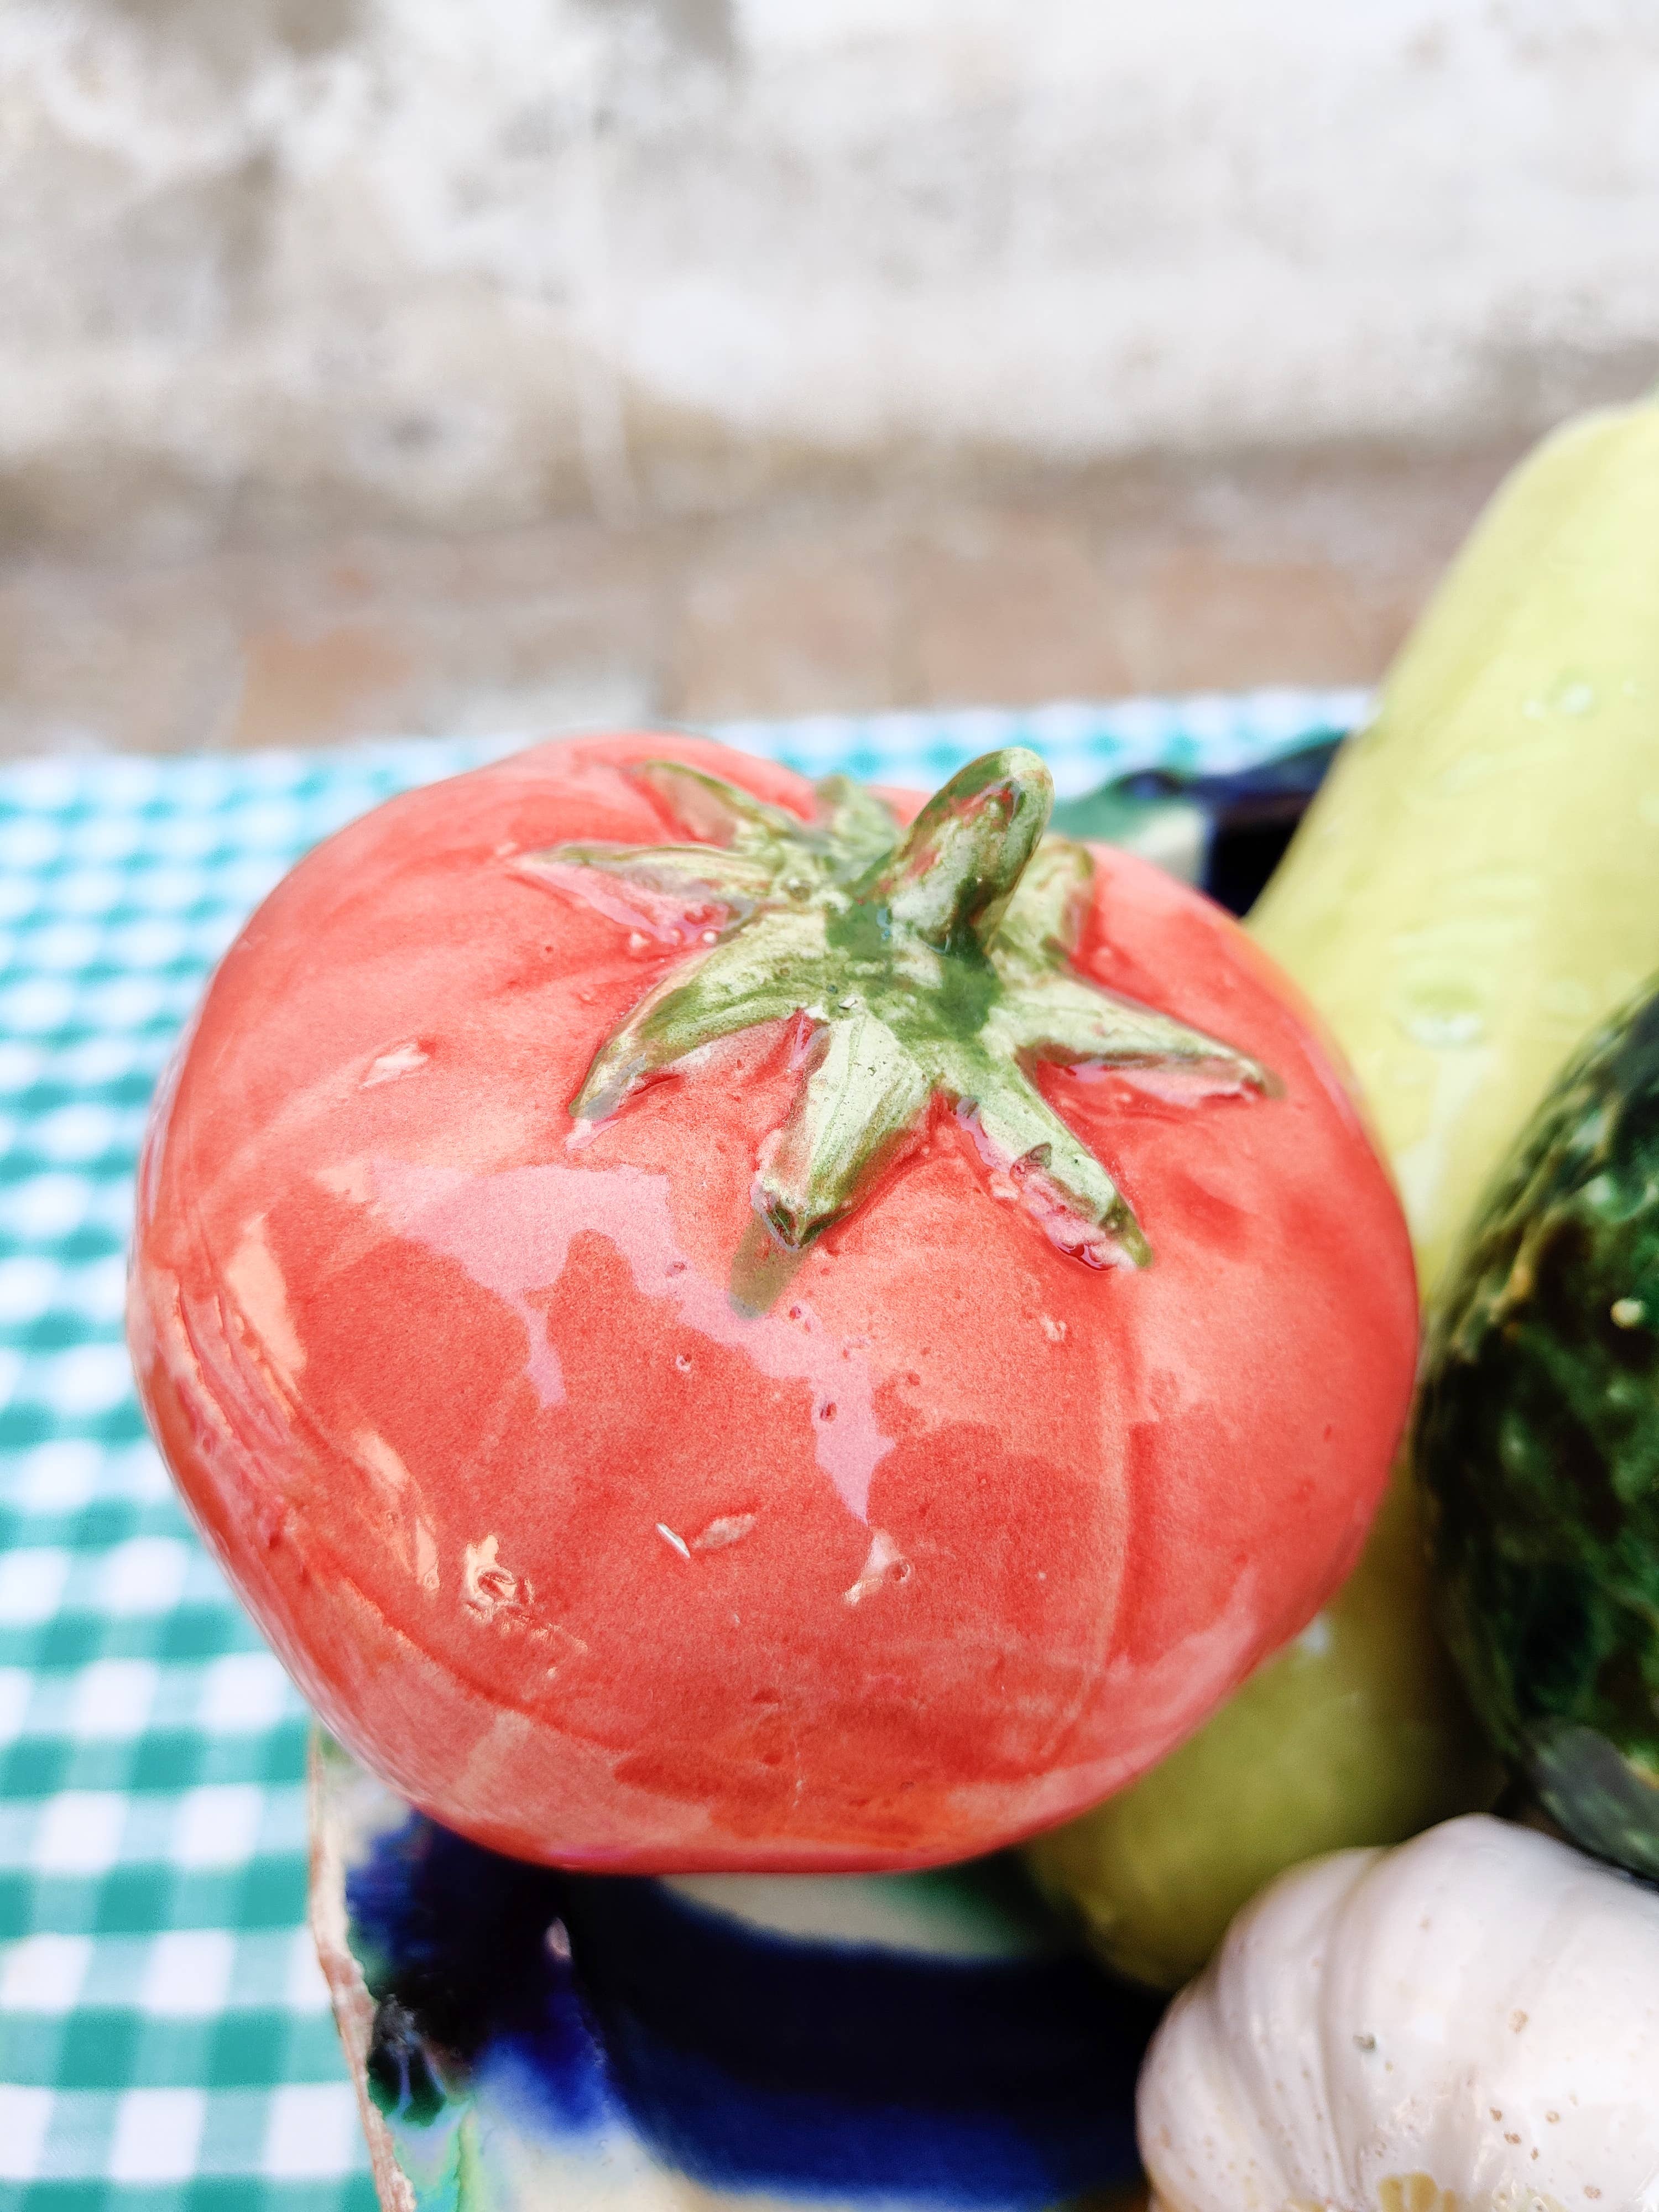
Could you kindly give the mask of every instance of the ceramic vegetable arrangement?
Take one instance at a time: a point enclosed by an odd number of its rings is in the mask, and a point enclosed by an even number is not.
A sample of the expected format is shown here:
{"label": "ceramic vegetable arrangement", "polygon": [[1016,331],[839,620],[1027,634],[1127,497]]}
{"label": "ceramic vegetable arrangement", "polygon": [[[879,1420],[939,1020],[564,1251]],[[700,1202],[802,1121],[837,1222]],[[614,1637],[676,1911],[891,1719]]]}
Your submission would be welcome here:
{"label": "ceramic vegetable arrangement", "polygon": [[[1286,1875],[1237,1920],[1218,1958],[1170,2011],[1141,2077],[1139,2130],[1157,2203],[1187,2212],[1244,2203],[1376,2205],[1381,2212],[1600,2203],[1649,2212],[1659,2197],[1659,995],[1650,982],[1559,1067],[1559,1033],[1606,1014],[1659,957],[1659,909],[1650,894],[1659,808],[1647,786],[1659,736],[1659,410],[1652,405],[1581,424],[1543,449],[1486,526],[1488,548],[1510,524],[1514,568],[1480,572],[1478,541],[1417,647],[1463,740],[1443,763],[1442,804],[1481,792],[1457,883],[1418,929],[1395,929],[1394,1029],[1366,1050],[1362,1008],[1342,1027],[1389,1131],[1391,1097],[1431,1318],[1408,1461],[1426,1503],[1437,1607],[1486,1732],[1534,1808],[1586,1850],[1480,1817],[1449,1822],[1391,1854],[1342,1852]],[[1310,822],[1308,864],[1265,915],[1327,913],[1344,883],[1339,782],[1323,842]],[[1391,844],[1407,883],[1425,871],[1421,839]],[[1445,618],[1471,580],[1467,635]],[[1347,785],[1363,800],[1368,752],[1359,748]],[[1388,704],[1410,704],[1409,654]],[[1412,825],[1432,841],[1433,804]]]}
{"label": "ceramic vegetable arrangement", "polygon": [[[1659,963],[1659,404],[1586,416],[1547,440],[1500,490],[1389,674],[1374,724],[1345,748],[1249,923],[1251,933],[1305,990],[1354,1067],[1380,1142],[1398,1178],[1430,1306],[1488,1182],[1572,1048]],[[1278,1872],[1320,1850],[1397,1842],[1445,1816],[1492,1802],[1498,1780],[1436,1638],[1410,1462],[1404,1464],[1358,1571],[1316,1623],[1152,1774],[1041,1845],[1036,1859],[1045,1881],[1081,1906],[1103,1954],[1137,1977],[1173,1988],[1203,1963],[1237,1907]]]}
{"label": "ceramic vegetable arrangement", "polygon": [[[1604,2202],[1656,2212],[1659,1899],[1560,1843],[1482,1816],[1507,1766],[1566,1834],[1638,1872],[1659,1875],[1659,1016],[1651,1000],[1581,1045],[1659,963],[1659,407],[1592,417],[1546,444],[1494,502],[1243,932],[1208,901],[1129,853],[1053,834],[1047,769],[1018,747],[976,761],[930,799],[820,782],[692,738],[644,733],[552,745],[381,808],[315,852],[268,900],[223,962],[155,1104],[142,1171],[129,1325],[146,1409],[191,1512],[328,1727],[428,1826],[573,1875],[884,1873],[959,1862],[1013,1842],[1113,1967],[1169,1989],[1203,1966],[1237,1909],[1267,1887],[1159,2031],[1141,2087],[1143,2154],[1170,2212],[1245,2203],[1406,2212]],[[1417,1425],[1402,1451],[1422,1279],[1431,1344]],[[1430,1497],[1438,1585],[1430,1587],[1416,1477]]]}

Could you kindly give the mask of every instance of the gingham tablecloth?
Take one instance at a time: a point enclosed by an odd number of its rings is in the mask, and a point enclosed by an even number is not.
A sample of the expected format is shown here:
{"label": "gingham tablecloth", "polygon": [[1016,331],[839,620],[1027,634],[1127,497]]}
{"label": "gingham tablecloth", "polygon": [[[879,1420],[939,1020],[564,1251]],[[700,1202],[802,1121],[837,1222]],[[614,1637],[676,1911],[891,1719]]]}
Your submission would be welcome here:
{"label": "gingham tablecloth", "polygon": [[[179,759],[73,758],[0,769],[0,2205],[30,2212],[109,2206],[154,2212],[368,2212],[374,2202],[357,2118],[304,1923],[306,1711],[193,1536],[141,1425],[121,1339],[121,1308],[131,1177],[149,1093],[207,974],[251,908],[307,848],[380,799],[513,748],[501,740],[389,743],[343,752]],[[741,726],[720,733],[817,775],[832,769],[930,787],[975,752],[1017,739],[1040,746],[1066,795],[1140,765],[1240,767],[1361,715],[1361,695],[1282,693],[1122,706]]]}

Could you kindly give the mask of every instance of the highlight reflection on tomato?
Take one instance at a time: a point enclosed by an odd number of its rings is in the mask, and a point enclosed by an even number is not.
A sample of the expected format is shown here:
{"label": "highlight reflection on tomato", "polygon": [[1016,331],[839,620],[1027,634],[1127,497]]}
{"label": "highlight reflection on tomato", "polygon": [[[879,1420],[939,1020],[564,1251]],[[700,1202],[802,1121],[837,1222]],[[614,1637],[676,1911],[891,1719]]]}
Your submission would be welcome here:
{"label": "highlight reflection on tomato", "polygon": [[1220,909],[1126,854],[1040,839],[1051,794],[1040,762],[1015,750],[965,770],[906,832],[878,800],[690,738],[643,734],[555,744],[390,803],[319,848],[276,890],[225,958],[155,1109],[143,1171],[129,1328],[149,1415],[187,1502],[255,1616],[327,1723],[399,1792],[449,1826],[516,1855],[614,1870],[878,1868],[935,1863],[992,1848],[1079,1810],[1142,1771],[1312,1615],[1357,1553],[1404,1419],[1416,1340],[1413,1268],[1395,1200],[1351,1106],[1285,986]]}

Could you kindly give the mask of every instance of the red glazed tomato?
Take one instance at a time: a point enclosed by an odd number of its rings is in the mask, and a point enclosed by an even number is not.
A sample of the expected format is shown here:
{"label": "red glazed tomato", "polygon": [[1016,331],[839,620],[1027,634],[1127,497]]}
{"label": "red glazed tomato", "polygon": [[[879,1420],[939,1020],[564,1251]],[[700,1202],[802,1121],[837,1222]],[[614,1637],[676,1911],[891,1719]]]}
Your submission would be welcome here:
{"label": "red glazed tomato", "polygon": [[1045,839],[1048,777],[1030,754],[994,755],[950,786],[906,834],[875,799],[685,738],[635,735],[547,746],[383,806],[312,854],[263,905],[222,964],[155,1109],[143,1170],[130,1332],[149,1420],[192,1512],[255,1617],[329,1727],[403,1795],[448,1826],[509,1854],[608,1870],[889,1869],[981,1853],[1078,1812],[1154,1762],[1315,1611],[1356,1556],[1407,1409],[1417,1333],[1413,1266],[1394,1194],[1303,1008],[1224,913],[1133,856]]}

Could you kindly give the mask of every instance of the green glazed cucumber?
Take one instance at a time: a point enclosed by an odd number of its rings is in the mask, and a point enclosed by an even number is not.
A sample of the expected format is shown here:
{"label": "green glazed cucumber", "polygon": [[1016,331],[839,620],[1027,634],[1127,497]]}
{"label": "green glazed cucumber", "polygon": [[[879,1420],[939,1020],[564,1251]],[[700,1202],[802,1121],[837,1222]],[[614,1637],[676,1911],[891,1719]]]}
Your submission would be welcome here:
{"label": "green glazed cucumber", "polygon": [[1548,1095],[1481,1212],[1431,1331],[1413,1437],[1415,1464],[1425,1498],[1440,1609],[1448,1638],[1490,1737],[1563,1830],[1584,1848],[1659,1880],[1659,990],[1650,987],[1625,1017],[1599,1034]]}

